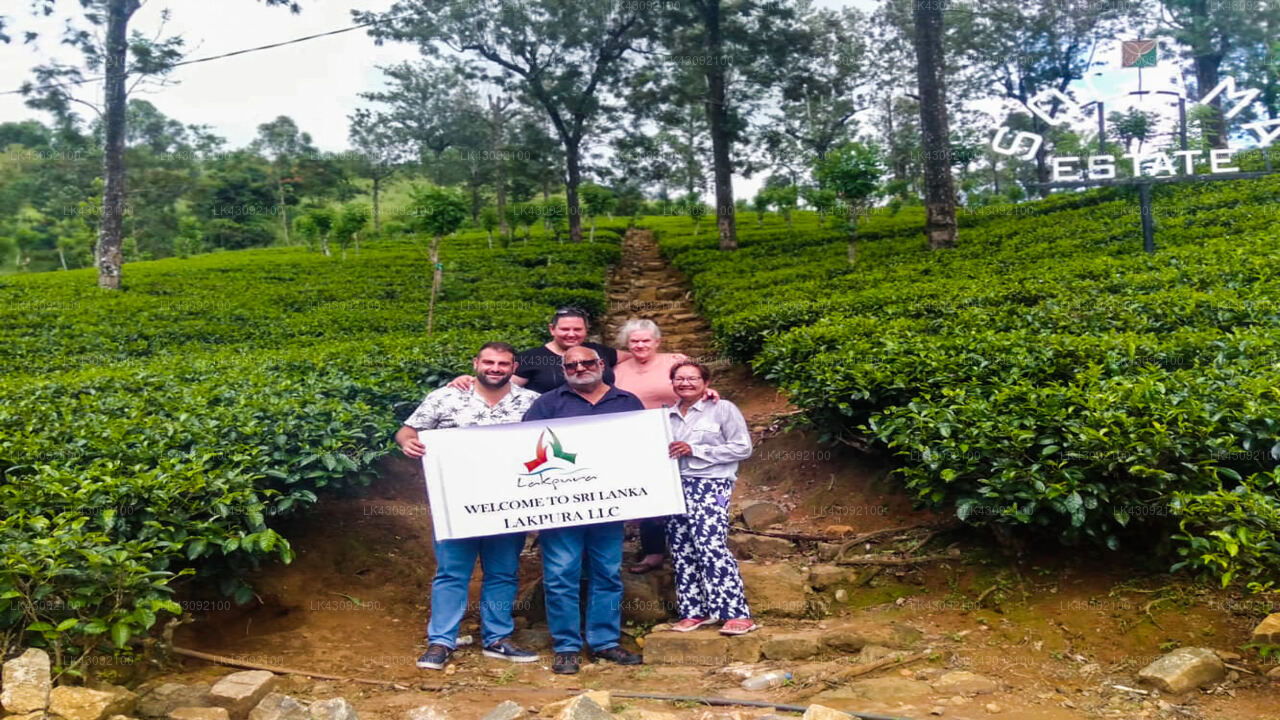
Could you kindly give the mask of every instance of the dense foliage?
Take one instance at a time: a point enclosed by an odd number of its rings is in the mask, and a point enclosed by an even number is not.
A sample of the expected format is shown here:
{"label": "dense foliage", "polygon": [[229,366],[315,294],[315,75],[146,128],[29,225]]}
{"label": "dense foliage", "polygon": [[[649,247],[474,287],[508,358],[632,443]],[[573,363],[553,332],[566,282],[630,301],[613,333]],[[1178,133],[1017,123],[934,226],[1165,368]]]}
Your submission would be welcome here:
{"label": "dense foliage", "polygon": [[175,574],[193,566],[216,572],[226,592],[243,600],[251,595],[234,572],[268,558],[291,559],[290,544],[275,531],[279,517],[315,502],[321,490],[369,484],[374,462],[391,448],[390,435],[425,392],[464,368],[480,343],[498,338],[522,346],[540,342],[551,308],[568,302],[603,313],[605,270],[618,259],[618,225],[598,229],[596,244],[564,245],[541,235],[490,250],[483,232],[446,238],[439,249],[444,278],[433,335],[423,332],[431,278],[426,239],[373,243],[345,261],[296,248],[278,248],[131,264],[123,293],[104,293],[95,288],[90,270],[5,278],[0,294],[0,439],[0,640],[49,645],[63,669],[96,644],[120,644],[154,626],[160,613],[180,610],[170,599]]}
{"label": "dense foliage", "polygon": [[726,352],[781,385],[817,426],[835,439],[878,444],[903,460],[895,474],[923,504],[953,510],[962,521],[1029,527],[1071,543],[1089,542],[1115,549],[1125,541],[1161,546],[1175,531],[1186,566],[1265,585],[1277,577],[1277,508],[1273,470],[1280,455],[1280,288],[1274,232],[1280,179],[1163,188],[1157,194],[1158,253],[1143,254],[1136,203],[1120,189],[1067,194],[1024,205],[986,207],[961,214],[962,247],[942,253],[924,250],[920,209],[873,213],[860,224],[860,258],[850,266],[839,233],[818,227],[812,214],[796,214],[792,232],[774,217],[759,229],[753,219],[740,224],[741,250],[722,254],[681,219],[653,219],[664,253],[693,280],[697,300]]}

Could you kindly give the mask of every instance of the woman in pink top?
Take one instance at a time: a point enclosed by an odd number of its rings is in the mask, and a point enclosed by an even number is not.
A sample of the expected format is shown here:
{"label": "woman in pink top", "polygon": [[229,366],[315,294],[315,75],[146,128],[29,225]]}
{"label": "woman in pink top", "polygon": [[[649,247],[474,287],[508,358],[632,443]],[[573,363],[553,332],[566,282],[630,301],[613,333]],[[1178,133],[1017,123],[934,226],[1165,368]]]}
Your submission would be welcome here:
{"label": "woman in pink top", "polygon": [[[675,363],[688,359],[682,354],[660,352],[661,330],[652,320],[631,318],[618,331],[615,347],[630,351],[630,356],[620,360],[614,369],[616,386],[637,396],[646,409],[674,406],[679,401],[669,378],[670,369]],[[645,573],[662,566],[666,553],[664,519],[646,519],[640,521],[640,535],[643,558],[628,569],[633,573]]]}

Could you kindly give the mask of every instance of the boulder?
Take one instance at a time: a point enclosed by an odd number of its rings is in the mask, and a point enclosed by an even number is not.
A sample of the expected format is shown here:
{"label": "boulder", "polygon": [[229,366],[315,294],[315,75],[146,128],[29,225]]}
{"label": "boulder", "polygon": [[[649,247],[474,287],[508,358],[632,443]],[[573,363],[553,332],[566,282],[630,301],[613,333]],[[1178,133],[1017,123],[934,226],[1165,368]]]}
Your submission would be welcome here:
{"label": "boulder", "polygon": [[664,599],[658,573],[636,574],[625,572],[622,574],[624,599],[622,604],[621,611],[623,621],[632,621],[638,624],[654,624],[668,619],[675,611],[675,603]]}
{"label": "boulder", "polygon": [[1268,645],[1280,645],[1280,613],[1272,613],[1265,618],[1253,631],[1252,638],[1253,643]]}
{"label": "boulder", "polygon": [[820,652],[821,631],[807,631],[805,632],[777,633],[766,636],[761,647],[762,655],[771,660],[797,660],[811,658]]}
{"label": "boulder", "polygon": [[268,693],[249,713],[248,720],[307,720],[310,716],[306,706],[291,696],[275,693]]}
{"label": "boulder", "polygon": [[604,690],[587,691],[575,697],[544,705],[539,711],[539,715],[545,717],[558,717],[572,702],[581,698],[589,699],[600,708],[609,708],[612,704],[612,696],[610,691]]}
{"label": "boulder", "polygon": [[539,628],[529,628],[516,630],[511,639],[520,647],[533,651],[548,651],[553,649],[553,641],[549,629],[543,627]]}
{"label": "boulder", "polygon": [[310,717],[314,720],[357,720],[357,714],[354,708],[345,698],[338,697],[315,702],[311,704],[309,709]]}
{"label": "boulder", "polygon": [[908,626],[896,623],[871,622],[854,620],[842,622],[834,625],[823,634],[823,645],[829,649],[846,652],[856,652],[866,645],[880,645],[897,649],[905,649],[913,646],[923,638],[922,633]]}
{"label": "boulder", "polygon": [[758,633],[729,637],[721,635],[715,630],[704,629],[685,633],[667,632],[654,632],[645,637],[645,663],[653,665],[676,665],[721,666],[731,662],[753,663],[759,661],[763,639]]}
{"label": "boulder", "polygon": [[586,694],[573,697],[563,709],[555,716],[555,720],[615,720],[610,712]]}
{"label": "boulder", "polygon": [[49,697],[49,711],[68,720],[103,720],[113,715],[130,715],[137,705],[137,696],[122,688],[107,690],[98,690],[81,687],[59,686],[52,690]]}
{"label": "boulder", "polygon": [[742,514],[744,522],[749,529],[756,530],[762,530],[771,525],[781,522],[786,519],[786,515],[781,508],[772,503],[763,502],[753,504],[743,509]]}
{"label": "boulder", "polygon": [[999,687],[995,681],[984,676],[968,671],[959,670],[947,672],[932,683],[933,690],[941,694],[954,695],[968,695],[993,693],[997,691]]}
{"label": "boulder", "polygon": [[277,679],[273,673],[267,671],[256,670],[235,672],[223,677],[213,685],[208,694],[209,703],[226,709],[233,720],[243,720],[254,707],[273,689]]}
{"label": "boulder", "polygon": [[[527,717],[527,713],[523,706],[511,700],[507,700],[500,704],[487,714],[483,716],[482,720],[518,720]],[[419,719],[410,719],[413,720],[421,720]]]}
{"label": "boulder", "polygon": [[1220,681],[1225,677],[1226,669],[1221,660],[1212,650],[1204,648],[1179,648],[1163,656],[1139,671],[1139,680],[1152,685],[1163,691],[1176,694],[1186,692],[1201,686]]}
{"label": "boulder", "polygon": [[221,707],[179,707],[171,711],[168,715],[169,720],[229,720],[230,716],[227,710]]}
{"label": "boulder", "polygon": [[45,651],[32,648],[3,664],[0,692],[0,704],[8,713],[21,714],[44,710],[48,706],[52,684],[50,659]]}
{"label": "boulder", "polygon": [[187,685],[175,683],[163,683],[142,695],[137,704],[136,711],[139,716],[146,718],[165,718],[174,709],[180,707],[199,707],[207,701],[209,686]]}
{"label": "boulder", "polygon": [[735,533],[728,536],[727,544],[731,552],[738,558],[779,558],[793,554],[796,549],[795,543],[785,539],[754,535],[746,533]]}
{"label": "boulder", "polygon": [[805,616],[808,610],[807,593],[808,588],[806,575],[793,566],[783,563],[764,565],[752,563],[740,563],[740,569],[749,606],[753,615],[773,615],[795,617]]}
{"label": "boulder", "polygon": [[815,589],[820,590],[850,581],[850,572],[848,568],[827,564],[818,564],[811,567],[809,575],[809,582]]}

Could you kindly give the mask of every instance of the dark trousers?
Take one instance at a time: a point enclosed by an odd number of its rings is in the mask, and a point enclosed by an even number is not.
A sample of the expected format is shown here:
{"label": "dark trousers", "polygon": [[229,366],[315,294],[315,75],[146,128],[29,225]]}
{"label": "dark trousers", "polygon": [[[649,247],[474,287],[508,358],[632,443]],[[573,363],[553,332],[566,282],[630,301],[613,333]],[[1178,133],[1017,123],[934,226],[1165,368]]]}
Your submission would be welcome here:
{"label": "dark trousers", "polygon": [[647,518],[639,521],[640,539],[640,544],[642,556],[655,555],[663,555],[667,554],[666,529],[667,518]]}

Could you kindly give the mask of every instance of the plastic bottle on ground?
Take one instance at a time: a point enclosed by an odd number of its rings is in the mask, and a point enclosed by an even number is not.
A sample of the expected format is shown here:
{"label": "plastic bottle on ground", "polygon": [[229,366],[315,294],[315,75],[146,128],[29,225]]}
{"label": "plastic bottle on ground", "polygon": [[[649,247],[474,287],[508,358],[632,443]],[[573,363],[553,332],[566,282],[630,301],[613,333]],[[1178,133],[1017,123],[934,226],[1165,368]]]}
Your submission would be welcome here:
{"label": "plastic bottle on ground", "polygon": [[776,670],[753,676],[742,681],[741,686],[747,690],[762,690],[779,687],[783,685],[792,678],[792,673]]}

